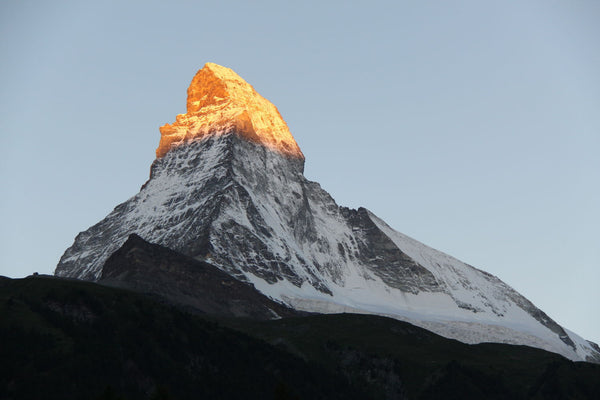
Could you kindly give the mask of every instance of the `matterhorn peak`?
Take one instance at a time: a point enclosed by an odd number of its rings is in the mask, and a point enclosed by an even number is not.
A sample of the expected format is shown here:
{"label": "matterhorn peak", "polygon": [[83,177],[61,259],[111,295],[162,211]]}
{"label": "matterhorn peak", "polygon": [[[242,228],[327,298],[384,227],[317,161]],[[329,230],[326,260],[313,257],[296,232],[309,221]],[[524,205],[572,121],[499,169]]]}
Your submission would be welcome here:
{"label": "matterhorn peak", "polygon": [[269,101],[256,92],[254,88],[231,69],[212,63],[207,63],[195,75],[187,91],[187,113],[177,115],[175,122],[160,127],[161,139],[156,152],[157,158],[163,157],[171,148],[208,135],[223,134],[233,132],[246,139],[263,145],[270,149],[295,158],[305,158],[276,107]]}
{"label": "matterhorn peak", "polygon": [[[118,206],[105,218],[76,237],[72,246],[65,251],[56,269],[57,276],[91,280],[116,279],[106,267],[109,257],[123,247],[133,233],[146,241],[216,267],[237,280],[250,284],[264,295],[297,310],[313,312],[349,312],[379,314],[403,320],[466,343],[499,342],[531,346],[556,352],[574,360],[600,361],[600,348],[563,328],[527,299],[496,277],[429,247],[397,231],[366,209],[355,210],[340,206],[318,183],[307,180],[303,175],[304,157],[275,106],[261,96],[231,69],[208,63],[195,75],[188,90],[187,113],[177,116],[176,122],[161,127],[162,136],[150,177],[137,194]],[[147,281],[173,288],[181,298],[201,295],[185,287],[201,287],[194,283],[169,286],[173,279],[162,280],[147,270]]]}

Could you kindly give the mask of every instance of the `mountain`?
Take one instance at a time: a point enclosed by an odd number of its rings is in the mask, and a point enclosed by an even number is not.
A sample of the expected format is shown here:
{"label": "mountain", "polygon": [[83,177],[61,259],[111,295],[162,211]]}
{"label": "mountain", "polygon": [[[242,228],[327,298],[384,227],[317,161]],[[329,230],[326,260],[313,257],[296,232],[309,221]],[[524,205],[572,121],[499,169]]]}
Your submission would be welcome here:
{"label": "mountain", "polygon": [[276,108],[230,69],[209,63],[195,75],[188,90],[187,114],[178,115],[175,122],[161,127],[161,139],[149,178],[137,195],[119,205],[103,220],[77,236],[72,246],[66,250],[56,269],[55,275],[95,281],[101,279],[106,260],[134,233],[151,242],[215,266],[238,280],[249,283],[265,295],[297,310],[326,313],[347,312],[383,315],[406,321],[444,336],[468,343],[495,342],[527,345],[555,352],[573,360],[600,361],[600,347],[563,328],[525,298],[496,277],[422,244],[394,230],[367,209],[355,210],[339,206],[326,191],[303,176],[304,157]]}
{"label": "mountain", "polygon": [[[100,400],[135,399],[386,399],[461,399],[472,398],[503,399],[597,399],[600,395],[600,365],[570,361],[556,354],[528,347],[500,344],[469,345],[445,338],[404,322],[378,316],[350,314],[313,315],[261,321],[247,318],[218,318],[189,314],[151,297],[90,282],[41,276],[22,279],[0,278],[0,399],[96,399]],[[135,240],[127,248],[146,247]]]}

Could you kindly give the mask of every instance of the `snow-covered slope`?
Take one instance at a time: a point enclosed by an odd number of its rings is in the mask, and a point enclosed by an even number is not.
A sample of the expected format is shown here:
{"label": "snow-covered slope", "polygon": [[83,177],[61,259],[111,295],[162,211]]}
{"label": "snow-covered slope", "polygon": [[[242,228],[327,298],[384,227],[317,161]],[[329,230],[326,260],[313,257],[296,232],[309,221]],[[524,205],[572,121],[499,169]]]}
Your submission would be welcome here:
{"label": "snow-covered slope", "polygon": [[138,194],[119,206],[102,221],[77,236],[73,245],[65,252],[56,269],[56,275],[92,280],[99,279],[105,259],[120,247],[131,233],[201,260],[206,260],[239,279],[253,283],[264,294],[298,309],[321,312],[338,312],[347,311],[385,315],[408,321],[443,335],[469,343],[488,341],[524,344],[556,352],[574,360],[600,360],[600,353],[582,338],[565,330],[530,302],[497,278],[426,246],[396,231],[365,209],[354,210],[338,206],[328,193],[303,176],[303,158],[291,157],[245,139],[231,131],[206,136],[176,147],[154,162],[149,180]]}

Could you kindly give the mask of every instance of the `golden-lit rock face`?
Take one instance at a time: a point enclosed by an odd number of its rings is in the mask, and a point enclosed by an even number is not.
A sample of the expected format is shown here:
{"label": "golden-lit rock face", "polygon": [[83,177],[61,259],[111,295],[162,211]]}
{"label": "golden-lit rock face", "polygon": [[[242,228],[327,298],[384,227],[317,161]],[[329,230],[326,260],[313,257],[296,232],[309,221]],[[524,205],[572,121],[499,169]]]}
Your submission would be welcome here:
{"label": "golden-lit rock face", "polygon": [[173,147],[207,135],[234,132],[247,139],[289,156],[300,158],[305,158],[275,106],[256,92],[252,87],[231,69],[208,62],[194,77],[187,91],[187,113],[177,115],[175,122],[160,127],[161,139],[156,152],[157,158],[162,157]]}

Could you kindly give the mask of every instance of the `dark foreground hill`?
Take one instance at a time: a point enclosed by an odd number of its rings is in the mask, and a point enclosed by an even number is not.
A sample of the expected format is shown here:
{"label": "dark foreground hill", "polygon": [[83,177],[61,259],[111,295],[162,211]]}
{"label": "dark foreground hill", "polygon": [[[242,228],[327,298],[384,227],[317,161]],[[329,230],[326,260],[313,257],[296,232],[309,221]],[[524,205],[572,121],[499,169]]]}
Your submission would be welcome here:
{"label": "dark foreground hill", "polygon": [[490,344],[472,346],[446,339],[406,323],[381,317],[361,315],[317,315],[266,321],[192,315],[145,295],[85,282],[44,277],[31,277],[17,280],[0,279],[0,399],[143,399],[156,398],[185,399],[435,399],[472,398],[507,399],[596,399],[600,398],[600,365],[571,362],[555,354],[521,346]]}
{"label": "dark foreground hill", "polygon": [[332,399],[365,398],[361,391],[348,386],[342,375],[311,364],[259,340],[220,326],[215,322],[193,316],[140,294],[79,281],[42,277],[0,281],[0,360],[0,399],[108,399],[117,398],[136,399],[159,398],[186,399],[241,399],[297,398]]}

